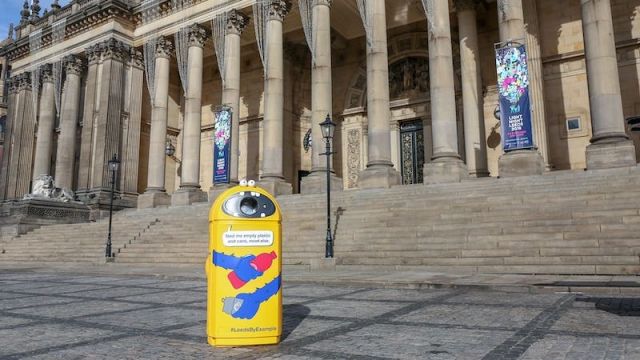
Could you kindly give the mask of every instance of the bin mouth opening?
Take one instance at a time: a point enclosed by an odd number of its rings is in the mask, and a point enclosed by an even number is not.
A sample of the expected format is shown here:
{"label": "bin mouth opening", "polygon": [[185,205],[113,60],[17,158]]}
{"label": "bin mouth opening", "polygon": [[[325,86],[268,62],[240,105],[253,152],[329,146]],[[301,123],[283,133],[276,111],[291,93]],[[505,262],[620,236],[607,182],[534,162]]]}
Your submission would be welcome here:
{"label": "bin mouth opening", "polygon": [[241,200],[240,205],[240,209],[243,214],[248,215],[253,215],[257,212],[258,208],[258,201],[253,197],[245,197]]}

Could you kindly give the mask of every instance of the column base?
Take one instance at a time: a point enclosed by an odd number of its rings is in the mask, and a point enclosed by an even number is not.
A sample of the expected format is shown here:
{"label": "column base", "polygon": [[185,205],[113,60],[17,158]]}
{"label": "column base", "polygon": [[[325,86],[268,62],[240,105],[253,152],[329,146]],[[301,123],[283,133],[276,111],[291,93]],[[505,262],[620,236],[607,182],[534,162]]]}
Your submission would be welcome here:
{"label": "column base", "polygon": [[499,170],[499,177],[503,178],[536,175],[542,175],[544,171],[545,167],[544,159],[538,151],[534,149],[527,149],[525,150],[515,150],[504,154],[500,156],[498,164]]}
{"label": "column base", "polygon": [[193,203],[206,202],[209,200],[207,194],[198,188],[181,188],[172,194],[171,199],[171,206],[181,206],[192,205]]}
{"label": "column base", "polygon": [[311,259],[310,260],[310,270],[315,271],[335,271],[337,263],[336,258],[313,258]]}
{"label": "column base", "polygon": [[155,192],[146,192],[138,196],[137,207],[138,209],[155,208],[155,207],[168,206],[171,204],[171,196],[163,191],[157,191]]}
{"label": "column base", "polygon": [[357,186],[361,189],[389,188],[393,186],[399,185],[402,183],[401,174],[391,166],[385,165],[375,165],[366,168],[359,173]]}
{"label": "column base", "polygon": [[238,183],[236,182],[232,182],[228,184],[216,184],[211,187],[208,192],[208,201],[210,205],[213,204],[218,196],[225,191],[229,189],[238,185]]}
{"label": "column base", "polygon": [[262,179],[257,182],[257,185],[265,190],[274,196],[285,195],[290,195],[293,193],[293,189],[292,184],[288,183],[281,179],[268,178],[266,179]]}
{"label": "column base", "polygon": [[586,151],[586,156],[587,170],[601,169],[634,166],[636,165],[636,152],[634,144],[632,140],[622,139],[624,140],[610,141],[601,141],[593,143],[587,146]]}
{"label": "column base", "polygon": [[469,177],[468,168],[460,158],[447,157],[436,159],[428,163],[424,164],[424,184],[429,184],[448,183],[459,182]]}
{"label": "column base", "polygon": [[[300,192],[302,194],[311,194],[326,193],[327,185],[327,180],[326,171],[316,171],[301,179]],[[331,191],[343,191],[343,180],[335,175],[335,173],[330,173],[330,179]]]}
{"label": "column base", "polygon": [[481,170],[477,171],[470,171],[469,173],[469,177],[472,178],[476,178],[489,177],[490,175],[490,173],[486,170]]}

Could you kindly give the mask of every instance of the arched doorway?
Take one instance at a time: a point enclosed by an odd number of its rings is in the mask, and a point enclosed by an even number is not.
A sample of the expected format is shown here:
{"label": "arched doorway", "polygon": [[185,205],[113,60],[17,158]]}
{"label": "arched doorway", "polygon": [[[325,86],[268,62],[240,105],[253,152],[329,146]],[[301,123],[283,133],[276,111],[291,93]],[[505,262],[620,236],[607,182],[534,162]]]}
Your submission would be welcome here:
{"label": "arched doorway", "polygon": [[[422,183],[422,169],[424,162],[430,161],[432,154],[431,111],[429,89],[429,69],[428,38],[426,32],[412,32],[398,35],[390,39],[388,43],[389,68],[391,157],[395,167],[403,176],[403,184]],[[355,70],[345,94],[342,130],[343,135],[342,142],[343,176],[345,189],[356,187],[359,172],[365,168],[368,160],[367,153],[366,70],[366,59],[362,59],[360,66]],[[456,99],[459,153],[464,154],[462,111],[460,88],[459,61],[459,46],[455,40],[452,44],[455,74],[454,81],[456,92]],[[408,168],[414,169],[412,174]]]}

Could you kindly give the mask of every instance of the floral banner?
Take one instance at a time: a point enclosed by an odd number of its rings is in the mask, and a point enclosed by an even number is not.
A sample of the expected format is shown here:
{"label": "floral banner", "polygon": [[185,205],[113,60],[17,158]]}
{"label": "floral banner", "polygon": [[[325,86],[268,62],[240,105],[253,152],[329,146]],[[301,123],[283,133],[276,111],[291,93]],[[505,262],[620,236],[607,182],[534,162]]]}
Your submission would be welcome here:
{"label": "floral banner", "polygon": [[221,107],[215,114],[214,148],[214,171],[213,184],[227,183],[226,184],[230,183],[230,153],[231,135],[232,113],[231,109],[227,107]]}
{"label": "floral banner", "polygon": [[529,83],[526,50],[524,45],[508,46],[496,49],[496,62],[498,78],[498,86],[501,124],[503,145],[503,150],[507,152],[512,150],[534,148],[529,97]]}

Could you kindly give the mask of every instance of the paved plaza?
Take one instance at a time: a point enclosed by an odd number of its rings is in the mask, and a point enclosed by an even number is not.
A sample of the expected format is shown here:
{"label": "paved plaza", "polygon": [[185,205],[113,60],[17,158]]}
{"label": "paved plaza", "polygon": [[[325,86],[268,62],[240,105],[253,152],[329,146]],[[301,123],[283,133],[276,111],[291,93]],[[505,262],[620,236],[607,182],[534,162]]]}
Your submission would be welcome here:
{"label": "paved plaza", "polygon": [[282,343],[278,346],[215,349],[207,345],[205,336],[206,286],[205,280],[135,276],[37,273],[13,270],[0,272],[0,359],[309,359],[640,359],[640,299],[626,298],[584,297],[574,294],[535,294],[512,292],[485,291],[468,288],[409,290],[299,284],[284,284],[284,331]]}

